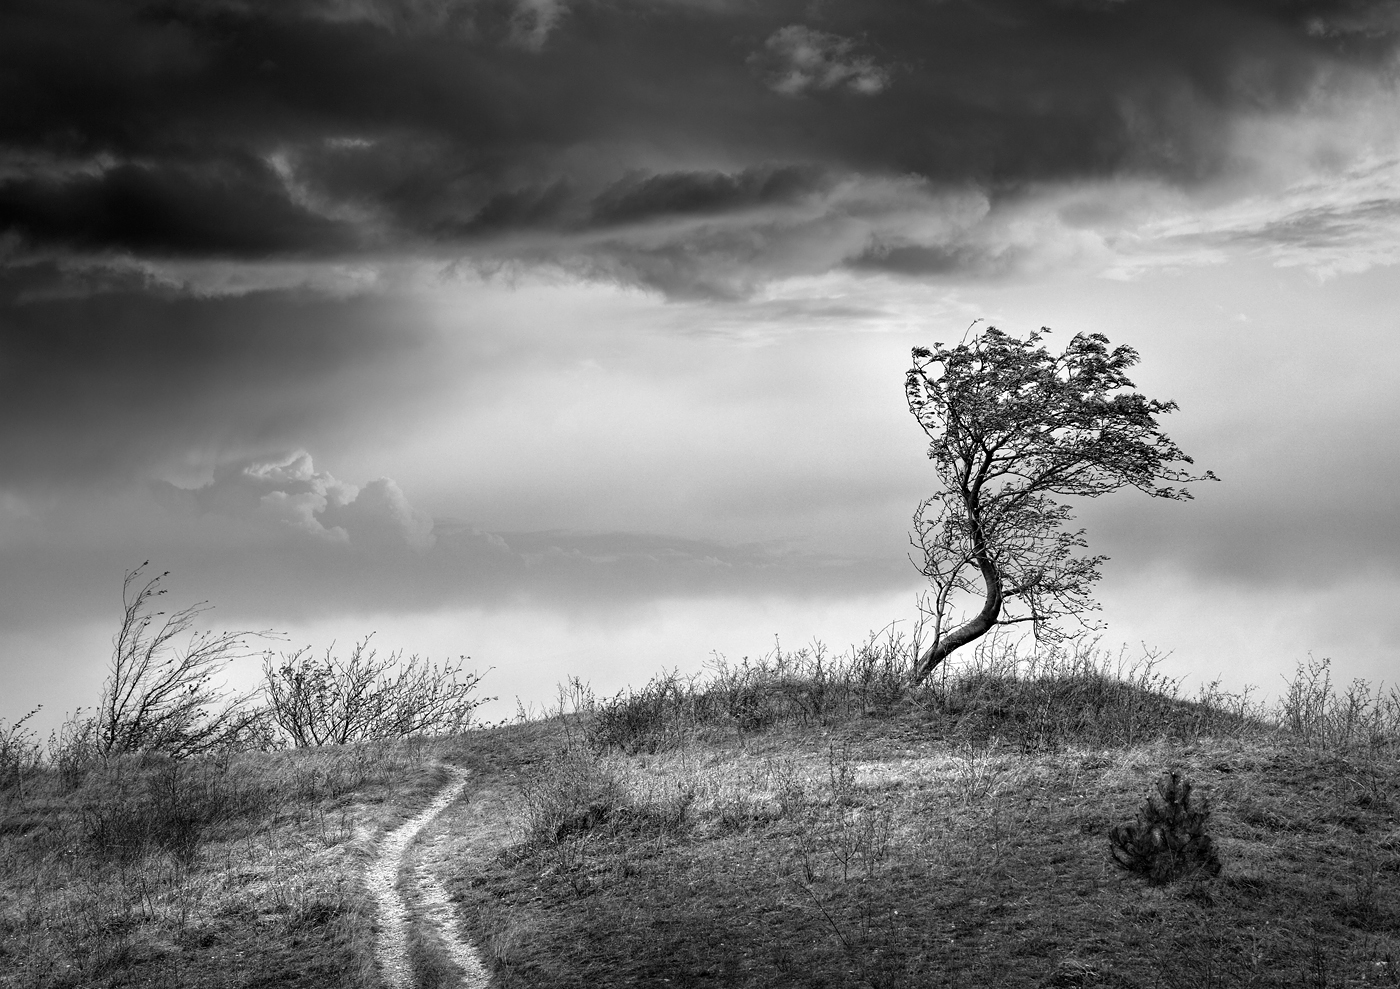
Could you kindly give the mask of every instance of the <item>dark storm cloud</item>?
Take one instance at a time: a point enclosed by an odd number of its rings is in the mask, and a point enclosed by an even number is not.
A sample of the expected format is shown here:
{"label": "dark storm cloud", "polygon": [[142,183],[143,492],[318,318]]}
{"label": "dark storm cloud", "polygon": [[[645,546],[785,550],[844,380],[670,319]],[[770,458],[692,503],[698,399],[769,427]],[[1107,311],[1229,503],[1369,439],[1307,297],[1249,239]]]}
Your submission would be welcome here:
{"label": "dark storm cloud", "polygon": [[979,251],[972,244],[956,243],[932,245],[890,244],[875,242],[850,260],[851,268],[880,270],[909,275],[949,273],[976,268],[986,271],[1001,267],[1009,267],[1013,258],[994,259]]}
{"label": "dark storm cloud", "polygon": [[[351,0],[156,2],[133,0],[30,0],[6,5],[0,20],[0,226],[21,250],[123,251],[153,257],[345,256],[360,251],[407,250],[562,260],[574,267],[675,288],[706,284],[709,255],[686,258],[687,221],[754,214],[758,226],[784,221],[820,238],[811,216],[841,217],[844,200],[823,198],[837,185],[914,178],[934,192],[921,209],[937,214],[940,191],[977,189],[995,206],[1037,182],[1132,175],[1190,186],[1233,169],[1230,126],[1241,115],[1289,111],[1390,64],[1400,27],[1389,3],[1354,0],[1141,0],[1107,3],[998,0],[724,3],[624,0]],[[873,237],[836,257],[804,257],[778,248],[743,262],[777,274],[849,263],[911,272],[978,267],[981,255],[953,235],[941,242],[878,244]],[[672,234],[585,236],[590,231],[665,218],[678,225]],[[630,259],[654,248],[675,261],[648,266]]]}
{"label": "dark storm cloud", "polygon": [[534,228],[555,228],[566,222],[569,211],[575,205],[568,183],[562,179],[541,187],[532,187],[496,193],[467,222],[447,222],[436,225],[433,229],[436,234],[484,234]]}
{"label": "dark storm cloud", "polygon": [[[111,275],[110,292],[69,294],[62,274],[46,267],[0,285],[0,485],[136,477],[169,465],[173,450],[283,446],[303,428],[372,408],[381,393],[396,387],[396,359],[413,352],[421,341],[382,298],[335,299],[299,290],[202,299],[133,282],[131,274]],[[24,292],[42,295],[24,302]]]}
{"label": "dark storm cloud", "polygon": [[0,183],[0,226],[38,248],[58,246],[97,251],[114,248],[161,256],[203,256],[266,257],[271,255],[334,251],[351,247],[352,232],[289,201],[284,186],[270,166],[253,158],[188,165],[119,165],[92,175],[82,174],[59,177],[26,176]]}
{"label": "dark storm cloud", "polygon": [[819,170],[809,167],[761,167],[729,174],[713,171],[628,176],[608,188],[592,202],[591,218],[600,225],[628,223],[670,216],[709,215],[773,205],[788,205],[831,184]]}

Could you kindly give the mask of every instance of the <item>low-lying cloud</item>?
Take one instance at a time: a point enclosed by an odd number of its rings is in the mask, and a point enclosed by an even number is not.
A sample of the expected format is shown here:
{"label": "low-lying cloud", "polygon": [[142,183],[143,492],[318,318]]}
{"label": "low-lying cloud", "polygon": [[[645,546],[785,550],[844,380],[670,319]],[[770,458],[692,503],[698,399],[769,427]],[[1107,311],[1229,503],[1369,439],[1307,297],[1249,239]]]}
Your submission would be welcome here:
{"label": "low-lying cloud", "polygon": [[581,606],[626,607],[672,597],[702,597],[743,593],[807,596],[840,595],[909,585],[912,573],[902,558],[840,555],[827,547],[801,548],[783,541],[738,542],[641,532],[576,530],[492,531],[453,518],[433,518],[415,507],[396,482],[386,476],[360,485],[349,483],[318,467],[305,449],[220,464],[207,482],[190,488],[158,480],[148,487],[161,515],[131,526],[131,555],[160,556],[163,566],[191,566],[209,573],[212,559],[228,580],[217,594],[240,608],[278,613],[289,608],[297,614],[385,608],[427,611],[450,606],[492,607],[531,602],[567,611]]}
{"label": "low-lying cloud", "polygon": [[316,470],[309,453],[301,449],[280,457],[255,459],[217,467],[209,483],[189,490],[167,482],[156,482],[155,491],[162,502],[176,510],[216,513],[277,528],[287,534],[349,545],[357,549],[427,551],[434,544],[433,521],[410,505],[398,485],[391,478],[379,478],[360,487],[340,481],[328,472]]}

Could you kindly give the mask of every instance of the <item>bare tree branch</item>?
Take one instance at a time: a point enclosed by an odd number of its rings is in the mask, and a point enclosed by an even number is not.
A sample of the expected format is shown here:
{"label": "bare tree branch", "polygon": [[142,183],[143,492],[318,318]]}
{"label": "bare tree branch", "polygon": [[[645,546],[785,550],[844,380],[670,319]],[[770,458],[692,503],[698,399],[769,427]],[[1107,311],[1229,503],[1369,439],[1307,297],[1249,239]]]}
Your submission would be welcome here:
{"label": "bare tree branch", "polygon": [[248,650],[247,639],[272,637],[273,632],[194,632],[195,620],[211,608],[207,603],[193,605],[169,614],[155,610],[157,599],[167,591],[159,585],[170,573],[145,577],[149,561],[126,574],[123,586],[124,619],[114,640],[111,664],[94,717],[94,748],[102,756],[132,751],[157,751],[181,757],[239,744],[255,726],[262,714],[251,705],[254,693],[230,697],[214,678],[232,662],[258,654]]}

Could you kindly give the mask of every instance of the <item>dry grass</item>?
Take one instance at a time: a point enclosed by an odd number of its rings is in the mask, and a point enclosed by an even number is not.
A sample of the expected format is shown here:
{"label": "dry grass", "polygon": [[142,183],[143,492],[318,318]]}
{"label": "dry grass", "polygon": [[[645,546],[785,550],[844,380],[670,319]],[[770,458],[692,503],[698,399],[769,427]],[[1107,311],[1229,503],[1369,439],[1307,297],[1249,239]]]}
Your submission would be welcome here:
{"label": "dry grass", "polygon": [[[440,740],[172,761],[153,757],[30,760],[0,796],[0,986],[375,986],[372,916],[362,879],[375,839],[408,818],[438,790],[443,759],[472,771],[471,795],[422,846],[499,986],[1088,986],[1151,987],[1400,985],[1400,695],[1355,684],[1337,695],[1325,663],[1301,668],[1277,711],[1209,687],[1188,699],[1144,657],[1134,665],[1089,649],[1029,657],[993,642],[947,676],[910,690],[906,672],[913,645],[889,634],[835,658],[819,647],[716,665],[704,679],[661,675],[645,688],[600,700],[573,680],[550,716]],[[1111,864],[1109,828],[1133,819],[1161,772],[1177,768],[1212,805],[1209,829],[1225,866],[1221,876],[1155,884]],[[409,949],[420,986],[452,984],[443,946],[414,932]]]}
{"label": "dry grass", "polygon": [[372,840],[436,787],[434,775],[418,753],[403,745],[237,755],[191,760],[130,756],[91,764],[77,781],[51,767],[32,773],[23,798],[11,792],[0,823],[0,985],[30,988],[118,986],[377,986],[372,957],[371,912],[361,881]]}
{"label": "dry grass", "polygon": [[[494,813],[512,824],[494,845],[462,858],[450,885],[468,930],[477,931],[499,986],[1102,986],[1147,987],[1400,985],[1400,704],[1360,685],[1334,698],[1320,663],[1301,671],[1282,709],[1269,714],[1211,687],[1190,701],[1144,667],[1107,669],[1109,660],[1083,651],[1025,662],[1003,647],[922,691],[882,689],[878,677],[861,679],[862,658],[823,665],[815,690],[803,656],[718,669],[711,683],[660,678],[642,691],[597,703],[575,686],[576,711],[531,726],[530,758],[488,768]],[[1156,885],[1112,866],[1108,829],[1133,818],[1166,768],[1178,768],[1212,804],[1210,828],[1226,867],[1221,876]],[[514,727],[476,737],[480,745],[512,746]],[[541,755],[541,738],[552,730],[554,751]]]}

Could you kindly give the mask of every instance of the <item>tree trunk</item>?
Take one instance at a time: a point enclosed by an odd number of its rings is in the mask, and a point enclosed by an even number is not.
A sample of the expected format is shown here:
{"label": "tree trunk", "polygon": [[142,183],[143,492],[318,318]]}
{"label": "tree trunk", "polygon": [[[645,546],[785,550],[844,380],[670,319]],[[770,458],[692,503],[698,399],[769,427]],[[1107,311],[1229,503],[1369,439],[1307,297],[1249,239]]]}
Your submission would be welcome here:
{"label": "tree trunk", "polygon": [[955,650],[981,637],[996,624],[1003,601],[1002,582],[995,565],[986,553],[978,553],[978,563],[986,588],[986,596],[982,610],[969,621],[936,640],[918,659],[914,673],[914,684],[920,683]]}

